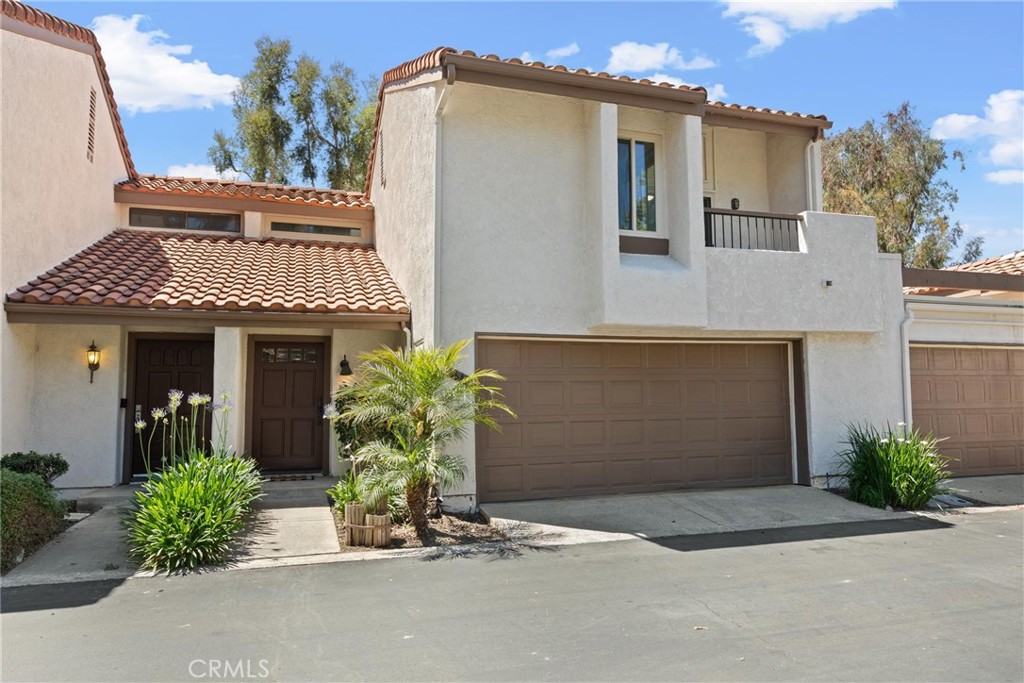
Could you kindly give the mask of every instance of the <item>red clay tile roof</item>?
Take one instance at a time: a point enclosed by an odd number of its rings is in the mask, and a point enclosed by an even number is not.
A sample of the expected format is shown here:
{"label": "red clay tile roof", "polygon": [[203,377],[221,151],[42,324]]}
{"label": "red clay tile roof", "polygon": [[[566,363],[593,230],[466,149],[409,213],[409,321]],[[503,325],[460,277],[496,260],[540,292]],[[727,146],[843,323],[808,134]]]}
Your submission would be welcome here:
{"label": "red clay tile roof", "polygon": [[115,185],[116,189],[144,193],[159,193],[213,196],[240,199],[251,199],[296,204],[320,205],[342,208],[372,208],[372,204],[362,193],[328,189],[322,189],[251,182],[210,179],[170,177],[154,175],[142,175]]}
{"label": "red clay tile roof", "polygon": [[129,177],[134,177],[136,173],[106,67],[97,38],[91,30],[64,20],[14,0],[0,0],[3,15],[30,25],[44,29],[66,38],[86,44],[93,49],[101,83],[111,116],[115,133]]}
{"label": "red clay tile roof", "polygon": [[123,307],[140,309],[215,310],[270,312],[408,314],[409,304],[374,249],[361,245],[281,239],[249,240],[243,238],[157,231],[117,230],[8,295],[9,303],[79,306]]}
{"label": "red clay tile roof", "polygon": [[950,270],[1018,275],[1024,275],[1024,249],[1012,253],[946,268]]}
{"label": "red clay tile roof", "polygon": [[[1000,274],[1024,276],[1024,249],[1012,253],[949,267],[942,270]],[[962,291],[938,287],[904,287],[904,293],[908,295],[931,295],[944,296]]]}
{"label": "red clay tile roof", "polygon": [[[658,82],[648,79],[637,79],[622,75],[613,75],[606,72],[596,72],[585,69],[570,69],[561,65],[548,65],[539,61],[525,62],[517,58],[503,59],[493,54],[479,55],[471,51],[459,51],[449,47],[439,47],[416,58],[401,64],[385,72],[382,76],[378,100],[377,117],[371,149],[364,194],[369,198],[384,100],[384,90],[389,85],[444,66],[448,57],[453,56],[531,67],[538,70],[567,73],[577,75],[582,79],[588,78],[621,81],[650,86],[668,91],[679,91],[701,93],[706,98],[707,92],[705,88],[698,86],[677,85],[666,82]],[[706,107],[715,113],[738,116],[750,113],[801,120],[805,124],[813,124],[820,128],[828,128],[832,125],[825,115],[809,115],[791,112],[716,102],[706,102]]]}
{"label": "red clay tile roof", "polygon": [[554,71],[575,74],[586,77],[632,82],[668,89],[705,93],[706,89],[699,86],[676,85],[665,82],[657,82],[647,79],[635,79],[627,76],[610,74],[606,72],[595,72],[585,69],[570,69],[561,65],[548,65],[539,61],[525,62],[518,58],[503,59],[493,54],[479,55],[471,51],[459,51],[449,47],[440,47],[385,72],[380,83],[385,86],[394,82],[408,78],[444,65],[447,57],[451,55],[532,67],[541,70]]}

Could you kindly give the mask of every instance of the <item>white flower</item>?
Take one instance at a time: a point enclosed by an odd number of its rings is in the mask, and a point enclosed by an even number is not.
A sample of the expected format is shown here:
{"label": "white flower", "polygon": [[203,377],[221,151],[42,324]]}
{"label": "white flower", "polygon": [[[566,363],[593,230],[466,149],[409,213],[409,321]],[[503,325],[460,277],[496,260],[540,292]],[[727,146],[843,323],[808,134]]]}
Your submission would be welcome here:
{"label": "white flower", "polygon": [[333,420],[339,418],[339,414],[334,404],[325,404],[324,408],[323,419],[329,420]]}
{"label": "white flower", "polygon": [[147,423],[143,420],[140,419],[135,422],[134,425],[136,431],[141,431],[145,428]]}
{"label": "white flower", "polygon": [[897,423],[897,426],[902,427],[906,427],[906,423],[901,421]]}
{"label": "white flower", "polygon": [[158,408],[154,408],[151,412],[151,416],[156,420],[160,420],[166,417],[167,412],[165,408],[160,407]]}
{"label": "white flower", "polygon": [[883,438],[882,440],[881,438],[881,443],[885,444],[889,443],[889,439],[887,438]]}
{"label": "white flower", "polygon": [[188,404],[194,407],[208,404],[212,400],[209,394],[191,393],[187,400]]}
{"label": "white flower", "polygon": [[181,390],[174,389],[168,392],[168,396],[169,402],[168,406],[171,412],[174,412],[181,404],[184,394]]}

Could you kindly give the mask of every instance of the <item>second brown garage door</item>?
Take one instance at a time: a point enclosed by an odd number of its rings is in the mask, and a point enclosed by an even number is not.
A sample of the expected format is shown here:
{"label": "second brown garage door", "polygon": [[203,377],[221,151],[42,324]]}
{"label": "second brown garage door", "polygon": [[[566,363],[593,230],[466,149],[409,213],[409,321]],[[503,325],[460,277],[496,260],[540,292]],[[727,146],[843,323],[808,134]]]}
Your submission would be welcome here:
{"label": "second brown garage door", "polygon": [[784,343],[705,343],[591,342],[508,339],[480,339],[477,350],[477,366],[495,369],[507,378],[503,384],[508,404],[518,413],[518,420],[504,418],[501,434],[478,428],[476,453],[478,491],[481,502],[547,498],[705,486],[781,485],[792,481],[788,346]]}
{"label": "second brown garage door", "polygon": [[954,476],[963,476],[1024,473],[1024,349],[938,346],[912,346],[910,350],[911,386],[914,427],[925,433],[932,433],[940,439],[939,451],[950,459],[949,467]]}

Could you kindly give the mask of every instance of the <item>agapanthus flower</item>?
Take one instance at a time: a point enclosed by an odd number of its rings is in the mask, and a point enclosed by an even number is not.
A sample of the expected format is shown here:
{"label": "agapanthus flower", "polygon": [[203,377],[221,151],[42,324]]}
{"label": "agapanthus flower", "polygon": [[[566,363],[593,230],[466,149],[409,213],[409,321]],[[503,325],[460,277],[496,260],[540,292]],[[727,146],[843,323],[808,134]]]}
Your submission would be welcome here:
{"label": "agapanthus flower", "polygon": [[160,420],[166,417],[167,412],[165,408],[159,407],[151,410],[151,416],[156,420]]}
{"label": "agapanthus flower", "polygon": [[146,428],[147,423],[143,420],[137,420],[134,424],[135,430],[137,431],[141,431]]}
{"label": "agapanthus flower", "polygon": [[335,405],[333,404],[325,404],[324,409],[323,415],[323,419],[332,420],[338,418],[339,414]]}
{"label": "agapanthus flower", "polygon": [[181,404],[184,394],[181,390],[174,389],[168,392],[169,405],[168,406],[173,413]]}
{"label": "agapanthus flower", "polygon": [[188,398],[187,401],[189,405],[194,407],[208,404],[212,400],[209,394],[191,393]]}

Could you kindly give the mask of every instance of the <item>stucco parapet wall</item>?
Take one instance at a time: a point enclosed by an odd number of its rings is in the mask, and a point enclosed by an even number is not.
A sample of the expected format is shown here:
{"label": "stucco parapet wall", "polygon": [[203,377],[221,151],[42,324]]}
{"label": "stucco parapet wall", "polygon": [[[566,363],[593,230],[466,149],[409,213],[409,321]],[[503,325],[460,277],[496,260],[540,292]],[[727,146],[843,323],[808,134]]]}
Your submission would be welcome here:
{"label": "stucco parapet wall", "polygon": [[901,276],[898,257],[878,253],[874,218],[805,211],[801,216],[801,252],[783,252],[740,249],[706,248],[709,329],[776,330],[785,329],[819,332],[875,333],[885,330],[900,318]]}

